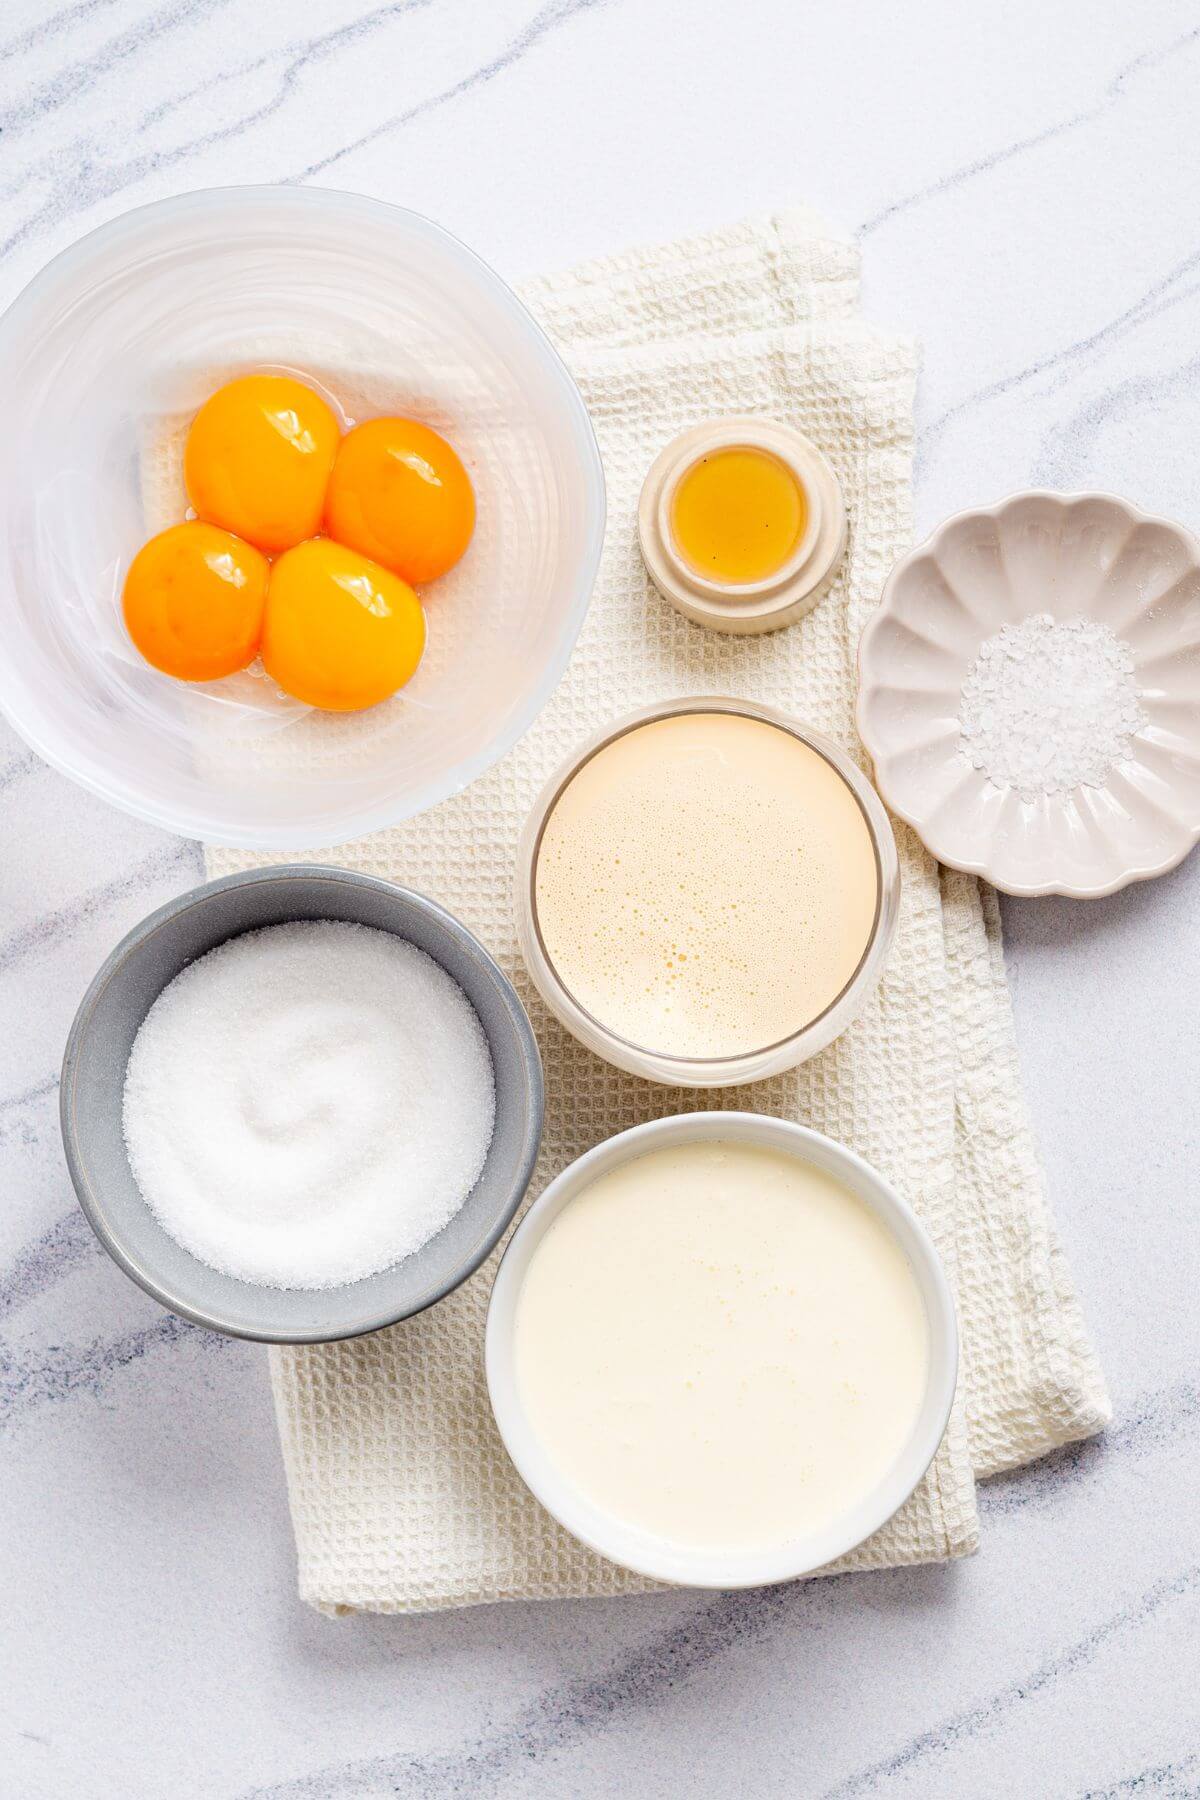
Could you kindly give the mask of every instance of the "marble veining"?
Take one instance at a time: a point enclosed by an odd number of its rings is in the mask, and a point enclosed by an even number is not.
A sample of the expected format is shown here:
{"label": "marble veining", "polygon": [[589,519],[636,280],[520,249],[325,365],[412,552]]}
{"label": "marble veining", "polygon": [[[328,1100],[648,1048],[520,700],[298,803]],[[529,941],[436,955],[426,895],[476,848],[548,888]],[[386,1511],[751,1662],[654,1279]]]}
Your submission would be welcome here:
{"label": "marble veining", "polygon": [[0,1351],[0,1432],[16,1417],[26,1417],[38,1408],[71,1399],[84,1392],[96,1398],[122,1370],[158,1348],[173,1345],[186,1334],[196,1334],[197,1342],[206,1352],[217,1353],[226,1343],[214,1334],[204,1333],[177,1316],[165,1315],[149,1325],[135,1329],[114,1340],[99,1340],[82,1348],[52,1344],[41,1345],[33,1355]]}
{"label": "marble veining", "polygon": [[1117,104],[1125,94],[1131,80],[1200,39],[1200,26],[1184,32],[1164,45],[1140,52],[1117,70],[1096,101],[1065,118],[969,162],[932,183],[889,203],[860,226],[856,235],[861,241],[904,212],[929,200],[946,194],[977,177],[988,173],[1015,158],[1036,150],[1056,138],[1090,124]]}
{"label": "marble veining", "polygon": [[[74,1006],[107,952],[145,912],[201,877],[200,850],[108,809],[49,770],[0,724],[0,1576],[4,1593],[1,1800],[149,1800],[184,1791],[219,1800],[373,1800],[382,1795],[890,1795],[932,1797],[1200,1795],[1200,1682],[1195,1470],[1200,1418],[1195,1104],[1200,1064],[1191,997],[1200,989],[1200,861],[1104,903],[1013,902],[1004,917],[1023,1065],[1060,1225],[1117,1402],[1111,1432],[984,1488],[982,1554],[963,1566],[853,1576],[757,1593],[501,1606],[423,1618],[322,1620],[299,1606],[264,1353],[165,1316],[106,1259],[74,1205],[57,1135],[57,1069]],[[1200,32],[1186,0],[1138,9],[1021,1],[970,20],[949,5],[805,9],[777,0],[731,11],[714,0],[402,0],[273,7],[247,0],[15,0],[0,29],[0,300],[9,300],[49,257],[122,208],[190,187],[240,181],[322,181],[398,199],[443,220],[511,278],[803,198],[863,245],[867,311],[922,338],[917,526],[1031,483],[1106,488],[1200,526],[1193,451],[1200,423],[1200,166],[1191,154]]]}
{"label": "marble veining", "polygon": [[1200,1792],[1200,1756],[1187,1756],[1180,1760],[1141,1769],[1104,1789],[1088,1789],[1082,1800],[1117,1800],[1120,1795],[1158,1795],[1189,1796]]}
{"label": "marble veining", "polygon": [[[50,1289],[99,1250],[95,1237],[81,1212],[77,1208],[65,1214],[19,1250],[0,1276],[0,1320]],[[56,1095],[57,1080],[42,1085]],[[8,1105],[19,1105],[21,1097]]]}
{"label": "marble veining", "polygon": [[546,36],[577,15],[592,8],[609,4],[609,0],[549,0],[490,60],[473,69],[456,82],[409,109],[387,118],[362,135],[292,174],[286,179],[299,182],[310,180],[377,140],[397,131],[438,108],[483,86],[512,67]]}
{"label": "marble veining", "polygon": [[[1184,257],[1163,277],[1118,314],[1095,331],[1005,377],[970,394],[930,422],[923,430],[919,452],[926,457],[950,424],[988,400],[1010,394],[1034,378],[1067,369],[1080,362],[1089,360],[1095,351],[1166,308],[1195,297],[1195,287],[1180,287],[1183,278],[1200,269],[1200,248]],[[1102,403],[1104,418],[1110,416],[1111,396],[1106,394]],[[1164,378],[1176,382],[1180,372],[1175,371]],[[1051,384],[1051,391],[1063,385],[1063,378]]]}

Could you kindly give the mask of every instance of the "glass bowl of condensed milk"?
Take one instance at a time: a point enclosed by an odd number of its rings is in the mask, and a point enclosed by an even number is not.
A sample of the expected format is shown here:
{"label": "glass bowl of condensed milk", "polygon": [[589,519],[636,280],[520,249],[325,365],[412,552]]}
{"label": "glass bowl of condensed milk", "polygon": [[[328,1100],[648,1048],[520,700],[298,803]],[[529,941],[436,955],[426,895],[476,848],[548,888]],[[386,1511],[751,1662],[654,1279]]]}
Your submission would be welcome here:
{"label": "glass bowl of condensed milk", "polygon": [[648,706],[595,733],[548,782],[525,825],[518,856],[517,928],[529,975],[552,1013],[589,1049],[628,1072],[674,1086],[723,1087],[758,1080],[799,1064],[828,1046],[862,1009],[882,974],[897,920],[900,880],[894,835],[882,803],[852,759],[831,740],[767,706],[729,698],[695,697]]}

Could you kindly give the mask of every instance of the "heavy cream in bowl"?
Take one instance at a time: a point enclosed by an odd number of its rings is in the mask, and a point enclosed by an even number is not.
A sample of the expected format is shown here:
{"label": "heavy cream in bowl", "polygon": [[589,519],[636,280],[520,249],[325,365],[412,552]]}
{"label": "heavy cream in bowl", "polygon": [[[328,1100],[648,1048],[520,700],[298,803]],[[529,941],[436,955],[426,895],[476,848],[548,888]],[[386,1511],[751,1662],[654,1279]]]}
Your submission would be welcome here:
{"label": "heavy cream in bowl", "polygon": [[499,1427],[521,1475],[558,1520],[606,1556],[648,1575],[695,1585],[749,1585],[803,1574],[844,1553],[885,1522],[921,1478],[943,1434],[955,1383],[956,1345],[952,1305],[933,1249],[912,1213],[875,1172],[847,1150],[803,1128],[756,1115],[711,1113],[658,1121],[610,1140],[564,1172],[522,1222],[497,1277],[488,1324],[488,1378]]}
{"label": "heavy cream in bowl", "polygon": [[529,970],[552,1010],[591,1048],[634,1073],[687,1085],[728,1085],[792,1066],[826,1045],[858,1010],[882,968],[894,921],[898,881],[894,843],[882,807],[859,771],[836,746],[774,713],[747,703],[699,700],[650,709],[593,740],[551,784],[527,826],[518,924]]}

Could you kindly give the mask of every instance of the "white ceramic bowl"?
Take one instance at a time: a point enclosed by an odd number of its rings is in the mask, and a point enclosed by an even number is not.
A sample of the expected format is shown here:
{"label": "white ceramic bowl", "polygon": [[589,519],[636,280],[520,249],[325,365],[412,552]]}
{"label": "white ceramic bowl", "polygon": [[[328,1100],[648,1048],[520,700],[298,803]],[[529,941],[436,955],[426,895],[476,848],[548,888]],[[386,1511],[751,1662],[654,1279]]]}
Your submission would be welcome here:
{"label": "white ceramic bowl", "polygon": [[[494,1282],[486,1329],[486,1372],[492,1406],[503,1441],[520,1475],[541,1504],[578,1539],[609,1559],[646,1576],[679,1585],[724,1589],[764,1585],[804,1576],[843,1556],[881,1527],[909,1497],[932,1461],[946,1428],[957,1380],[958,1340],[953,1300],[935,1250],[912,1209],[874,1169],[850,1150],[814,1131],[780,1119],[743,1112],[704,1112],[651,1121],[611,1138],[569,1165],[530,1208],[509,1243]],[[902,1247],[922,1296],[929,1325],[929,1371],[923,1403],[906,1445],[883,1480],[848,1512],[825,1529],[765,1551],[717,1553],[677,1545],[629,1525],[596,1506],[561,1474],[526,1417],[514,1371],[514,1327],[518,1298],[528,1265],[541,1239],[564,1208],[595,1179],[621,1163],[669,1144],[713,1139],[746,1143],[796,1156],[828,1172],[869,1205]]]}
{"label": "white ceramic bowl", "polygon": [[[411,212],[357,195],[283,185],[202,191],[158,202],[109,221],[52,260],[0,320],[0,386],[6,398],[0,452],[0,707],[36,752],[113,804],[186,836],[276,850],[330,845],[398,822],[462,788],[510,748],[535,717],[564,670],[587,609],[604,534],[604,477],[586,411],[568,372],[526,309],[487,265],[442,229]],[[259,672],[209,684],[176,683],[143,663],[125,633],[118,600],[128,564],[146,536],[185,514],[179,452],[190,415],[222,380],[262,367],[290,368],[321,384],[351,420],[389,413],[413,414],[445,432],[465,459],[479,500],[475,537],[460,565],[425,591],[430,641],[419,672],[398,696],[360,714],[322,715],[288,700]]]}
{"label": "white ceramic bowl", "polygon": [[[882,796],[942,863],[981,876],[1012,895],[1100,896],[1173,868],[1200,840],[1200,543],[1183,528],[1111,495],[1029,492],[953,517],[896,565],[860,641],[858,723]],[[1107,627],[1129,652],[1142,723],[1102,783],[1023,799],[1015,787],[998,787],[960,748],[959,708],[963,684],[985,641],[1039,613],[1058,623],[1084,619]]]}

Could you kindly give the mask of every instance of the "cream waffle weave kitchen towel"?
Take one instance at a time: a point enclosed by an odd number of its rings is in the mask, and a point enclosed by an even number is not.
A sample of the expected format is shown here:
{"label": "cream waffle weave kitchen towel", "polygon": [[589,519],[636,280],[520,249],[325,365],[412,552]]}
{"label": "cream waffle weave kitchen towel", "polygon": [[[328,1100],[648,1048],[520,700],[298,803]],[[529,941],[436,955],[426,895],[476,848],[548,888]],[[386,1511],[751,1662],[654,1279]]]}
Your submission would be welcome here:
{"label": "cream waffle weave kitchen towel", "polygon": [[[1048,1214],[1020,1089],[995,896],[971,879],[943,874],[906,828],[898,828],[904,904],[890,967],[870,1006],[840,1042],[802,1069],[743,1090],[707,1096],[655,1088],[610,1068],[580,1047],[548,1016],[523,973],[511,910],[514,855],[520,825],[546,776],[587,733],[636,705],[676,693],[733,693],[770,702],[816,725],[862,758],[852,725],[856,641],[891,564],[909,543],[914,345],[867,327],[857,318],[858,255],[800,211],[604,261],[529,285],[524,296],[563,350],[592,414],[606,469],[611,514],[599,584],[571,666],[542,715],[510,756],[461,794],[408,824],[328,853],[328,860],[388,877],[435,896],[475,930],[514,979],[533,1018],[546,1068],[547,1123],[532,1195],[568,1161],[601,1139],[645,1118],[716,1103],[793,1116],[851,1144],[892,1178],[923,1215],[958,1293],[964,1352],[959,1394],[944,1444],[916,1495],[845,1567],[876,1567],[964,1556],[977,1546],[974,1481],[1102,1428],[1110,1407]],[[509,1465],[491,1421],[482,1371],[483,1325],[494,1259],[457,1293],[421,1317],[356,1343],[271,1351],[272,1377],[296,1537],[301,1595],[320,1610],[420,1611],[506,1598],[617,1594],[650,1586],[580,1546],[541,1511]],[[668,437],[706,415],[736,411],[788,418],[813,437],[834,462],[848,501],[851,547],[837,582],[805,622],[776,636],[717,636],[684,622],[648,585],[638,556],[634,515],[642,474]],[[208,870],[217,876],[272,859],[213,849]]]}

